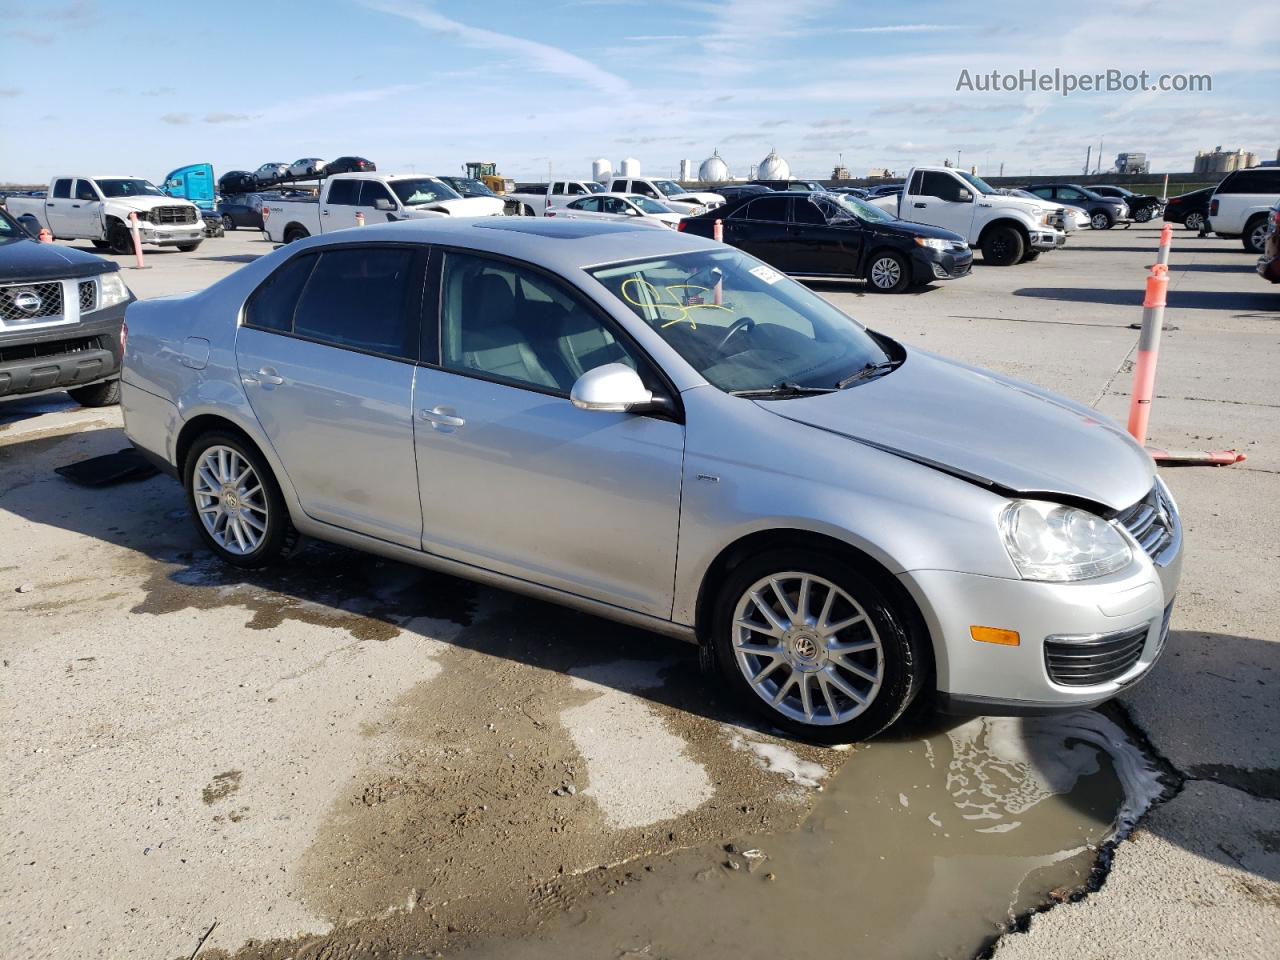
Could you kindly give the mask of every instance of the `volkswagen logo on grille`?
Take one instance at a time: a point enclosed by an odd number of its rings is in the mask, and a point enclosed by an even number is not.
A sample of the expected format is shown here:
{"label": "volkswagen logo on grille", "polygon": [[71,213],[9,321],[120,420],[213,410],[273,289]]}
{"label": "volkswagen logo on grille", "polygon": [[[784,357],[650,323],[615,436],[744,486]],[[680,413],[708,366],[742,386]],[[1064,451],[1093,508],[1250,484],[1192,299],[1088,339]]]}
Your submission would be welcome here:
{"label": "volkswagen logo on grille", "polygon": [[24,290],[14,294],[12,301],[14,306],[25,314],[32,315],[36,314],[40,309],[43,304],[42,298],[34,291]]}

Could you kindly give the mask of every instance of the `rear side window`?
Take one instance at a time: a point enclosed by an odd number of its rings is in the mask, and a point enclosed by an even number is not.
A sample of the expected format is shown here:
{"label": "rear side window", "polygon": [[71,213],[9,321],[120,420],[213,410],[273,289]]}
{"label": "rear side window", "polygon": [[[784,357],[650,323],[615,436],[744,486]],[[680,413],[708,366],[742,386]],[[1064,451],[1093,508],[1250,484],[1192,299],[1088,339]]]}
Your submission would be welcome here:
{"label": "rear side window", "polygon": [[332,205],[356,205],[359,182],[355,180],[333,180],[330,184],[327,202]]}
{"label": "rear side window", "polygon": [[60,179],[55,181],[52,197],[56,199],[69,199],[71,195],[71,191],[72,179]]}
{"label": "rear side window", "polygon": [[411,276],[413,272],[413,251],[401,248],[362,246],[358,248],[327,251],[321,254],[297,303],[293,331],[296,335],[331,344],[414,361],[418,354],[420,312],[417,300],[411,296]]}
{"label": "rear side window", "polygon": [[1266,170],[1257,172],[1237,172],[1229,175],[1218,185],[1217,192],[1227,194],[1280,194],[1280,170],[1273,171]]}
{"label": "rear side window", "polygon": [[294,312],[303,288],[312,271],[317,257],[313,255],[305,255],[291,259],[278,269],[255,293],[247,306],[245,320],[248,325],[268,330],[287,333],[292,332]]}

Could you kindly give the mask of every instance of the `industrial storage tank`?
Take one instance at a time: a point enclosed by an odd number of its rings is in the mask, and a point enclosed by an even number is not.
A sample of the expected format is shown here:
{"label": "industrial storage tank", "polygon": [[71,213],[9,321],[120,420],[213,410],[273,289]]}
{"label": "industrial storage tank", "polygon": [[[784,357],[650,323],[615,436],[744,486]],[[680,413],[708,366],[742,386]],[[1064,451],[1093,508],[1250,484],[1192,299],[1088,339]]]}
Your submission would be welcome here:
{"label": "industrial storage tank", "polygon": [[622,177],[631,178],[640,176],[640,165],[638,160],[634,158],[627,158],[621,161],[619,175]]}
{"label": "industrial storage tank", "polygon": [[680,166],[679,181],[686,182],[692,180],[692,164],[690,160],[683,158],[680,162]]}
{"label": "industrial storage tank", "polygon": [[757,178],[764,180],[785,180],[790,179],[791,174],[789,166],[785,160],[777,155],[776,151],[771,150],[759,167],[757,173]]}
{"label": "industrial storage tank", "polygon": [[703,161],[699,169],[699,181],[705,183],[724,183],[730,179],[728,169],[723,159],[719,157],[718,151],[714,151],[712,156]]}
{"label": "industrial storage tank", "polygon": [[613,177],[613,168],[611,163],[608,159],[600,158],[593,161],[592,166],[592,177],[595,182],[602,183],[606,183]]}

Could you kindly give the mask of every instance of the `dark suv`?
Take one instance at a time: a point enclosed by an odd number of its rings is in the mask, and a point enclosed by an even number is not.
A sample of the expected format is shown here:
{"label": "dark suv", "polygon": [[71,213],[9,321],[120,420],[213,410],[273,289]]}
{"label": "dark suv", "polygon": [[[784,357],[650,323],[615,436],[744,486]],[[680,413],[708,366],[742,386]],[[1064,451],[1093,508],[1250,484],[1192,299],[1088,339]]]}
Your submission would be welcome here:
{"label": "dark suv", "polygon": [[1076,184],[1066,183],[1028,185],[1024,189],[1038,197],[1064,205],[1082,208],[1088,213],[1093,229],[1109,229],[1119,222],[1128,221],[1131,213],[1126,203],[1117,199],[1100,195],[1091,189]]}
{"label": "dark suv", "polygon": [[67,246],[36,242],[9,214],[0,211],[0,397],[65,390],[83,406],[100,406],[118,402],[120,367],[123,349],[121,330],[126,307],[133,299],[114,262]]}

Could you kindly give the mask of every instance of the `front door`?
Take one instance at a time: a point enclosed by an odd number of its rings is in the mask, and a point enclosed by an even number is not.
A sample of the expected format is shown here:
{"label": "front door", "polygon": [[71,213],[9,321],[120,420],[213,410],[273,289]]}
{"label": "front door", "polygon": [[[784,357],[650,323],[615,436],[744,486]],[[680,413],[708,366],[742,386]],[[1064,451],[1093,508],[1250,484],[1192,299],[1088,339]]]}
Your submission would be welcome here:
{"label": "front door", "polygon": [[422,547],[429,552],[654,616],[671,616],[685,428],[668,418],[578,410],[567,397],[574,382],[585,370],[618,361],[640,369],[647,382],[654,376],[647,364],[582,297],[538,270],[470,254],[447,253],[441,280],[439,365],[421,367],[415,388],[416,438],[424,526]]}
{"label": "front door", "polygon": [[236,345],[239,372],[253,410],[308,515],[316,520],[413,548],[420,547],[421,519],[414,449],[412,401],[420,335],[421,295],[426,254],[419,248],[362,243],[356,247],[330,247],[296,256],[281,266],[249,300]]}
{"label": "front door", "polygon": [[788,271],[794,259],[788,228],[790,198],[783,196],[761,196],[751,201],[723,223],[724,241],[783,271]]}
{"label": "front door", "polygon": [[856,220],[850,217],[829,223],[828,218],[839,213],[834,204],[822,197],[815,196],[807,198],[793,198],[789,231],[791,238],[792,273],[842,276],[859,275],[863,240],[863,234]]}
{"label": "front door", "polygon": [[936,226],[955,232],[966,238],[970,236],[976,201],[972,191],[956,177],[948,173],[939,171],[918,171],[913,178],[911,195],[904,198],[902,215],[904,219]]}
{"label": "front door", "polygon": [[69,220],[69,224],[72,231],[69,236],[84,238],[94,238],[103,236],[102,208],[103,204],[93,183],[83,178],[75,181],[75,191],[72,199]]}

